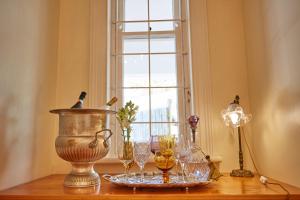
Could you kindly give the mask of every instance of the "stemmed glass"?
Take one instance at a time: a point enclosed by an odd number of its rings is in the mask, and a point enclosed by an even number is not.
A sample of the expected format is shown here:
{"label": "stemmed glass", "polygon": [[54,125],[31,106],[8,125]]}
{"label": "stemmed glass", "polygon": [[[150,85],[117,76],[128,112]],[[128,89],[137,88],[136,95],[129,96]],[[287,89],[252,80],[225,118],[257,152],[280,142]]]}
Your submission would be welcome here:
{"label": "stemmed glass", "polygon": [[156,167],[160,170],[162,171],[163,183],[169,183],[170,180],[169,175],[169,170],[171,170],[175,165],[174,147],[175,145],[175,137],[172,135],[162,135],[164,136],[159,136],[159,141],[158,139],[159,145],[159,151],[157,151],[156,150],[154,159]]}
{"label": "stemmed glass", "polygon": [[150,154],[150,141],[148,140],[144,140],[142,141],[138,141],[134,142],[134,159],[136,163],[139,167],[140,169],[141,179],[140,179],[142,183],[144,180],[144,172],[143,174],[144,167],[149,158]]}
{"label": "stemmed glass", "polygon": [[151,139],[150,144],[151,148],[151,152],[155,155],[155,152],[160,150],[158,149],[160,148],[159,145],[159,135],[151,135]]}
{"label": "stemmed glass", "polygon": [[133,165],[134,161],[133,150],[133,145],[131,141],[123,141],[119,143],[118,148],[118,158],[122,163],[123,164],[126,177],[126,182],[128,179],[128,172],[129,168]]}
{"label": "stemmed glass", "polygon": [[179,169],[178,163],[179,165],[180,150],[180,142],[179,137],[176,137],[175,140],[174,154],[175,158],[176,174],[176,179],[179,180],[179,171],[178,167]]}
{"label": "stemmed glass", "polygon": [[[190,154],[191,154],[189,142],[188,141],[183,134],[179,134],[179,135],[176,142],[175,149],[175,155],[177,162],[179,162],[181,168],[182,174],[182,180],[185,181],[185,180],[184,176],[189,173],[187,164],[189,163],[190,159]],[[177,177],[178,179],[178,174]]]}

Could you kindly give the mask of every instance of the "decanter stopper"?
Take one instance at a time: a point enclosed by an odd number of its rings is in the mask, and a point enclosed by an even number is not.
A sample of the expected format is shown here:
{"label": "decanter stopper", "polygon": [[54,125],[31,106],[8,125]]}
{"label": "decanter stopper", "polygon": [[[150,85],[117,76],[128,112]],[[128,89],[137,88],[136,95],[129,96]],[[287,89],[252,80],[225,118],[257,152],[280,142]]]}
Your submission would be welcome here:
{"label": "decanter stopper", "polygon": [[197,125],[199,121],[199,117],[195,115],[191,115],[188,119],[188,122],[192,131],[192,142],[195,143],[196,133]]}

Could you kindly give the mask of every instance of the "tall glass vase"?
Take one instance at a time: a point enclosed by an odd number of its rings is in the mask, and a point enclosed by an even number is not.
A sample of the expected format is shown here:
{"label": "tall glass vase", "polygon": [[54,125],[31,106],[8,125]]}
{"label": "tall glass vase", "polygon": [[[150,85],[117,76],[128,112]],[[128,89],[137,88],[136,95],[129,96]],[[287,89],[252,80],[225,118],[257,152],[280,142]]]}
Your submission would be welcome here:
{"label": "tall glass vase", "polygon": [[118,145],[118,157],[119,159],[122,163],[124,167],[124,171],[126,175],[127,179],[128,177],[128,173],[129,169],[133,166],[134,162],[134,158],[133,149],[134,149],[132,139],[131,141],[130,133],[129,133],[125,130],[123,130],[123,132],[121,140]]}

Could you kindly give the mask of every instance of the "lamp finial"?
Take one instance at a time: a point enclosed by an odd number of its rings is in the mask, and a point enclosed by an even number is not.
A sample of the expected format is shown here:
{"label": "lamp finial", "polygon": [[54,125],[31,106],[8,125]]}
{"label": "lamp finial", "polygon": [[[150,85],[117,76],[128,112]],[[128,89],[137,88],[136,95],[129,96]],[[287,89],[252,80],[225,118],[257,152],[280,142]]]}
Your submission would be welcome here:
{"label": "lamp finial", "polygon": [[233,103],[239,104],[239,102],[240,98],[238,94],[237,96],[236,94],[235,99]]}

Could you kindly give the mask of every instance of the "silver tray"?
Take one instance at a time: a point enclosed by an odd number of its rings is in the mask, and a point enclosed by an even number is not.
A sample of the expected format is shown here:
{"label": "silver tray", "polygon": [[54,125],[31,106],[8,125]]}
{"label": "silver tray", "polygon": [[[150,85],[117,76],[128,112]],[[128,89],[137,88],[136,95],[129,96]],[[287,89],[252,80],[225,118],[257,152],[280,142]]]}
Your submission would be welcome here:
{"label": "silver tray", "polygon": [[129,174],[127,178],[125,174],[113,175],[115,176],[107,175],[103,175],[103,178],[108,181],[116,185],[130,187],[134,189],[139,188],[185,188],[187,189],[192,187],[203,186],[208,184],[212,182],[211,181],[201,180],[194,180],[190,178],[184,177],[180,176],[182,175],[177,176],[174,174],[170,174],[170,182],[168,183],[163,183],[162,174],[160,173],[150,172],[148,172],[144,174],[144,179],[145,180],[141,181],[140,174],[133,173]]}

